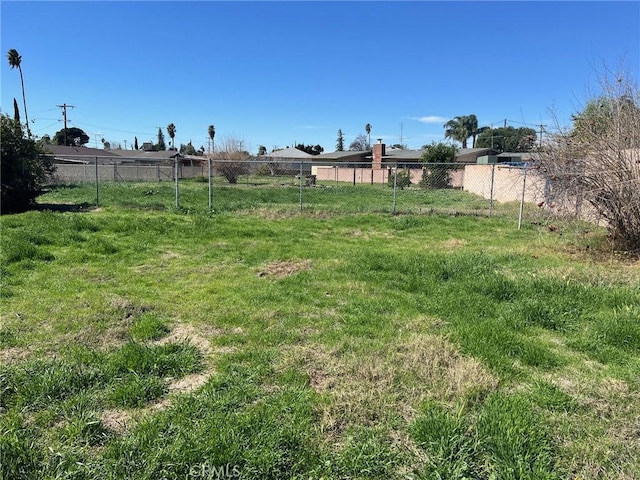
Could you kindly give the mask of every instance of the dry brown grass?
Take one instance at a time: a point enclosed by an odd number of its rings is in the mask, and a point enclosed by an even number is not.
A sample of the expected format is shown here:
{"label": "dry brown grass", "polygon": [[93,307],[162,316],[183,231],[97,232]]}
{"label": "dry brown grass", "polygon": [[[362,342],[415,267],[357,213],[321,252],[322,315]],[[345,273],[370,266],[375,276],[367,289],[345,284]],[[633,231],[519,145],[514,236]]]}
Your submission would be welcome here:
{"label": "dry brown grass", "polygon": [[33,354],[33,350],[29,348],[15,347],[7,347],[9,348],[0,349],[0,363],[4,364],[8,364],[13,362],[22,361],[27,359]]}
{"label": "dry brown grass", "polygon": [[264,277],[281,278],[292,275],[301,271],[308,270],[311,266],[311,262],[308,260],[287,260],[285,261],[274,261],[264,266],[257,274],[260,277]]}
{"label": "dry brown grass", "polygon": [[453,403],[462,398],[468,399],[483,395],[497,387],[497,380],[475,359],[461,355],[453,345],[444,338],[427,334],[411,334],[390,350],[366,352],[332,348],[319,344],[296,345],[284,352],[283,361],[279,368],[301,368],[307,373],[311,387],[322,395],[321,408],[321,429],[333,443],[337,442],[342,433],[351,427],[383,425],[398,425],[398,430],[395,435],[406,439],[401,429],[414,419],[417,409],[424,400],[431,399],[444,402]]}
{"label": "dry brown grass", "polygon": [[566,453],[561,456],[565,461],[565,467],[572,479],[614,479],[629,480],[634,478],[640,464],[640,393],[629,386],[626,381],[608,375],[606,366],[584,358],[576,352],[572,368],[546,374],[542,378],[558,387],[576,401],[578,407],[572,412],[554,412],[549,419],[557,427],[553,430],[556,441]]}

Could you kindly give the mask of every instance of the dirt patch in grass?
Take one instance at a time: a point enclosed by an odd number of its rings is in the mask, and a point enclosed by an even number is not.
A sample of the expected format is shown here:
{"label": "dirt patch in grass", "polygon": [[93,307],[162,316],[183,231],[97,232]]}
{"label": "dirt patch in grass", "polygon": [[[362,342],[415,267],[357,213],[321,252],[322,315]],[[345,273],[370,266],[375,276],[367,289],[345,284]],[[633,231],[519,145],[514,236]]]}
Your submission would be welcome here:
{"label": "dirt patch in grass", "polygon": [[130,411],[119,409],[109,409],[103,411],[101,417],[101,422],[104,427],[119,435],[124,434],[130,427],[133,423],[132,415]]}
{"label": "dirt patch in grass", "polygon": [[446,250],[456,250],[466,246],[468,242],[465,240],[453,238],[445,241],[441,242],[441,247]]}
{"label": "dirt patch in grass", "polygon": [[169,393],[189,393],[194,391],[203,386],[215,371],[211,370],[205,371],[207,372],[188,375],[184,377],[171,382],[168,387]]}
{"label": "dirt patch in grass", "polygon": [[32,354],[31,350],[27,348],[15,347],[9,347],[4,349],[0,350],[0,363],[7,364],[12,362],[21,361],[27,359]]}
{"label": "dirt patch in grass", "polygon": [[311,267],[311,262],[307,260],[287,260],[285,261],[276,261],[266,265],[263,269],[259,271],[257,275],[260,277],[264,277],[283,278],[308,269]]}
{"label": "dirt patch in grass", "polygon": [[160,345],[185,342],[188,342],[196,347],[205,357],[211,354],[213,350],[212,349],[211,343],[205,335],[210,335],[210,336],[223,334],[225,332],[220,329],[211,329],[211,331],[205,333],[191,325],[185,324],[178,324],[172,329],[171,333],[156,342],[156,343]]}
{"label": "dirt patch in grass", "polygon": [[203,371],[178,378],[166,378],[168,395],[141,409],[109,409],[102,412],[101,419],[103,425],[117,434],[123,434],[145,416],[170,407],[176,395],[191,393],[206,384],[210,377],[216,373],[211,360],[211,353],[221,353],[213,349],[210,340],[206,337],[224,333],[223,329],[212,329],[205,331],[188,324],[179,324],[172,329],[170,334],[153,343],[157,345],[164,345],[185,342],[195,346],[203,356],[205,367]]}

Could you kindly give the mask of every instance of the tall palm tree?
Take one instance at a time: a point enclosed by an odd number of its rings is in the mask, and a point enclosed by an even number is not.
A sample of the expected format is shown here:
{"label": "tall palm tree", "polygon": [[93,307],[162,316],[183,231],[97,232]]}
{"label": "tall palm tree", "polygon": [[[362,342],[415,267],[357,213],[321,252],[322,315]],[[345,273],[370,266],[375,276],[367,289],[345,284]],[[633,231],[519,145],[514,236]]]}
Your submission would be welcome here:
{"label": "tall palm tree", "polygon": [[174,141],[176,130],[175,124],[171,123],[167,126],[167,132],[171,139],[172,145],[172,150],[174,147]]}
{"label": "tall palm tree", "polygon": [[211,141],[212,148],[211,146],[210,151],[211,153],[214,149],[214,145],[215,129],[214,125],[209,125],[208,130],[208,135]]}
{"label": "tall palm tree", "polygon": [[478,127],[478,122],[477,118],[475,114],[469,115],[464,117],[468,133],[472,138],[472,148],[476,148],[476,142],[477,136],[489,128],[490,127]]}
{"label": "tall palm tree", "polygon": [[365,127],[365,130],[368,136],[368,147],[370,150],[371,146],[370,139],[370,135],[372,127],[368,122]]}
{"label": "tall palm tree", "polygon": [[458,116],[453,119],[448,121],[444,126],[445,130],[445,138],[450,138],[454,140],[458,141],[462,143],[462,148],[467,148],[467,140],[471,135],[468,126],[467,116]]}
{"label": "tall palm tree", "polygon": [[27,133],[29,137],[31,137],[26,104],[26,100],[24,87],[23,74],[21,67],[21,55],[14,49],[10,49],[7,54],[8,61],[11,68],[18,68],[20,73],[21,83],[23,98],[23,102],[25,113],[25,119],[27,127]]}

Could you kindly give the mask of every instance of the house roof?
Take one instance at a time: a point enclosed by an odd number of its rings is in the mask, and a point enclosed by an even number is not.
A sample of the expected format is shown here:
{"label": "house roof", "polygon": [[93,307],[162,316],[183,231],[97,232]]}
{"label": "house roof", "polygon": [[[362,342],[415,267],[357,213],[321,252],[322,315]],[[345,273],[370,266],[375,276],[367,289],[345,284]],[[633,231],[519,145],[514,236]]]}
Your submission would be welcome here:
{"label": "house roof", "polygon": [[499,154],[496,156],[500,158],[503,157],[520,157],[527,158],[531,157],[532,158],[538,155],[537,154],[536,152],[503,152]]}
{"label": "house roof", "polygon": [[[425,151],[424,149],[413,150],[407,149],[386,149],[385,153],[383,156],[383,161],[410,161],[421,162]],[[456,153],[455,162],[475,162],[478,156],[485,155],[494,151],[490,149],[480,148],[469,148],[465,149],[459,149]]]}
{"label": "house roof", "polygon": [[371,151],[336,151],[334,152],[324,153],[313,157],[314,161],[343,161],[350,160],[356,162],[362,161],[366,161],[366,159],[371,157]]}
{"label": "house roof", "polygon": [[156,161],[167,160],[181,155],[176,151],[160,151],[124,150],[116,149],[110,150],[98,149],[87,147],[64,146],[58,145],[44,145],[44,151],[53,154],[56,160],[71,163],[94,163],[97,159],[99,164],[111,164],[132,163],[142,161]]}
{"label": "house roof", "polygon": [[398,160],[399,161],[421,161],[424,150],[395,149],[386,149],[382,159],[388,161]]}
{"label": "house roof", "polygon": [[82,147],[58,145],[49,144],[42,146],[45,152],[54,156],[55,161],[59,162],[88,164],[89,163],[95,163],[97,158],[98,162],[102,164],[109,163],[118,163],[119,161],[117,156],[109,152],[102,149],[98,149],[87,147]]}
{"label": "house roof", "polygon": [[467,163],[475,163],[479,157],[486,155],[491,155],[496,153],[496,151],[490,148],[464,148],[458,150],[456,154],[456,162]]}
{"label": "house roof", "polygon": [[270,158],[291,159],[309,159],[314,156],[311,155],[294,147],[290,147],[285,149],[275,151],[258,157],[260,159]]}
{"label": "house roof", "polygon": [[177,156],[182,156],[178,151],[174,150],[155,151],[135,150],[112,149],[107,151],[110,152],[114,155],[125,158],[138,159],[169,159],[174,158]]}
{"label": "house roof", "polygon": [[84,157],[89,156],[114,156],[114,154],[106,150],[87,147],[66,146],[62,145],[47,144],[42,148],[47,152],[57,156],[80,156]]}

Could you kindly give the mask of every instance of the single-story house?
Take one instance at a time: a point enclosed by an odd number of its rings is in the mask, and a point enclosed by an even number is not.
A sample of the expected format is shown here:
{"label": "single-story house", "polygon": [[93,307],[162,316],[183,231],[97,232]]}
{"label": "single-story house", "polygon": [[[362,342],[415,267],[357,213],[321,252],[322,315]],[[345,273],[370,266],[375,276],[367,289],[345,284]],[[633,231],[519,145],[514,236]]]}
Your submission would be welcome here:
{"label": "single-story house", "polygon": [[66,146],[50,144],[46,144],[42,147],[46,154],[53,155],[55,163],[78,164],[94,164],[97,157],[99,163],[106,164],[119,163],[118,156],[106,150],[87,147]]}
{"label": "single-story house", "polygon": [[274,151],[266,154],[257,156],[256,160],[263,165],[266,165],[273,174],[286,174],[299,175],[301,166],[303,170],[303,175],[309,175],[311,172],[311,160],[319,157],[307,153],[294,147],[287,147],[289,148]]}
{"label": "single-story house", "polygon": [[498,154],[492,153],[484,154],[478,157],[476,163],[481,164],[496,164],[503,163],[518,164],[536,161],[539,159],[539,154],[532,152],[503,152]]}
{"label": "single-story house", "polygon": [[[387,148],[380,140],[378,143],[373,145],[372,150],[362,151],[346,151],[326,153],[312,157],[314,165],[324,162],[331,163],[347,163],[363,167],[368,168],[379,168],[398,165],[403,166],[421,163],[425,150],[423,149],[409,149]],[[455,163],[476,163],[478,159],[483,156],[497,153],[489,148],[467,148],[456,151]]]}
{"label": "single-story house", "polygon": [[78,164],[95,164],[96,160],[102,165],[125,164],[154,165],[160,163],[167,163],[172,164],[175,157],[182,158],[182,156],[179,152],[170,150],[162,151],[126,150],[116,149],[99,149],[88,147],[66,146],[49,144],[44,146],[45,152],[54,156],[55,163]]}

